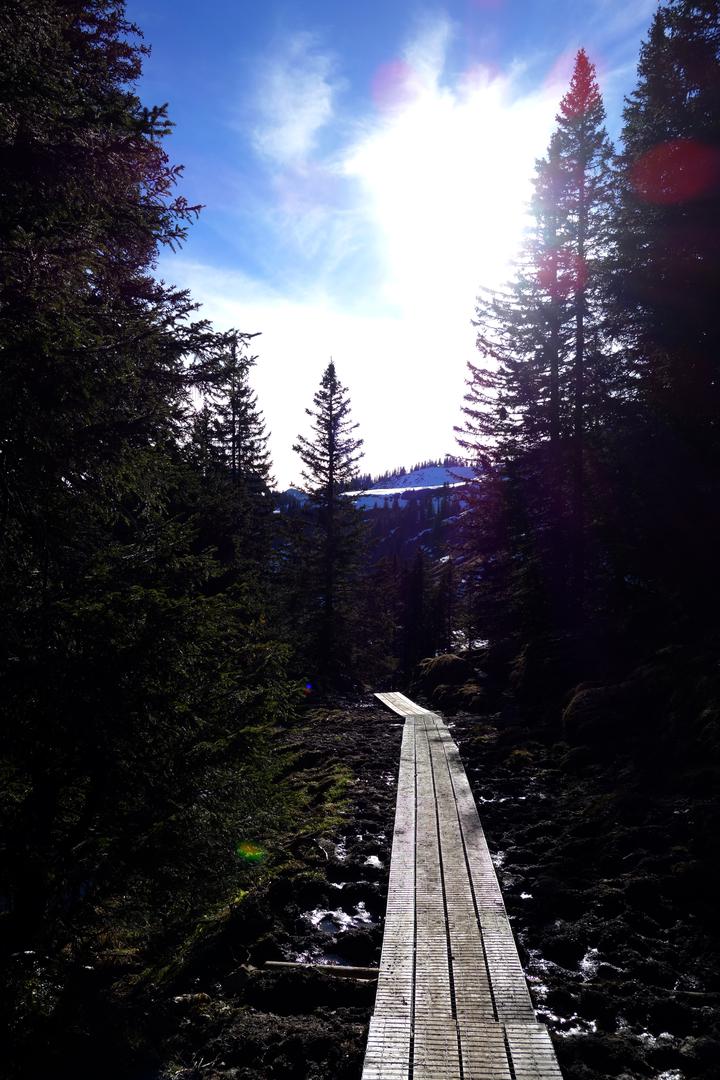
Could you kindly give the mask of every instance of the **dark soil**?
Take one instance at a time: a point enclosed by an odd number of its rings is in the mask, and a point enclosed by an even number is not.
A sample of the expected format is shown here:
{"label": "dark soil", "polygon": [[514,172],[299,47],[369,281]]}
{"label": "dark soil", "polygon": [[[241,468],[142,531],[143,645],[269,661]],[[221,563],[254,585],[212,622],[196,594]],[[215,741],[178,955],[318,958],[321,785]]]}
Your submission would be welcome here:
{"label": "dark soil", "polygon": [[693,787],[692,778],[671,782],[671,772],[646,772],[622,755],[609,762],[586,747],[570,749],[501,712],[492,717],[456,716],[453,727],[472,784],[539,1017],[550,1026],[565,1080],[599,1080],[603,1078],[677,1080],[720,1078],[720,951],[716,926],[718,810],[714,792]]}
{"label": "dark soil", "polygon": [[339,978],[310,968],[278,972],[262,967],[269,959],[377,967],[380,957],[402,723],[369,700],[330,710],[314,710],[302,725],[286,734],[282,740],[300,754],[293,768],[311,770],[333,762],[351,771],[343,811],[317,835],[303,835],[292,846],[292,863],[245,899],[216,941],[199,949],[198,959],[166,993],[153,1001],[154,1026],[161,1020],[161,1067],[151,1074],[159,1080],[269,1080],[275,1078],[354,1080],[360,1076],[376,983]]}
{"label": "dark soil", "polygon": [[[632,762],[557,742],[547,731],[524,727],[511,706],[485,717],[460,713],[450,720],[476,797],[540,1019],[549,1025],[566,1080],[642,1080],[716,1080],[720,1075],[720,983],[712,869],[720,825],[711,791],[670,784],[661,769],[649,780]],[[351,702],[329,714],[318,713],[287,737],[313,762],[336,759],[353,771],[345,815],[326,835],[304,839],[295,854],[304,869],[280,875],[248,902],[213,954],[204,956],[201,969],[159,1009],[168,1027],[163,1042],[162,1080],[292,1078],[358,1080],[375,986],[302,970],[279,974],[257,970],[267,959],[298,959],[366,966],[379,964],[401,728],[399,718],[366,702]]]}
{"label": "dark soil", "polygon": [[[460,713],[449,719],[472,784],[539,1015],[551,1028],[565,1080],[717,1080],[720,1074],[720,973],[715,904],[719,820],[712,787],[693,776],[671,782],[671,769],[642,772],[634,761],[559,742],[549,729],[528,728],[509,704],[483,716]],[[257,865],[257,883],[219,918],[198,929],[170,967],[130,978],[124,995],[115,984],[109,1004],[98,998],[96,1011],[68,1014],[68,1055],[56,1045],[48,1059],[67,1063],[42,1074],[83,1078],[98,1075],[98,1060],[106,1080],[359,1080],[376,986],[304,968],[280,971],[264,968],[267,960],[294,960],[364,966],[379,964],[402,722],[367,698],[307,711],[302,723],[277,737],[294,754],[289,781],[310,792],[314,815],[281,841],[270,865]],[[344,774],[344,801],[339,803],[332,785]]]}

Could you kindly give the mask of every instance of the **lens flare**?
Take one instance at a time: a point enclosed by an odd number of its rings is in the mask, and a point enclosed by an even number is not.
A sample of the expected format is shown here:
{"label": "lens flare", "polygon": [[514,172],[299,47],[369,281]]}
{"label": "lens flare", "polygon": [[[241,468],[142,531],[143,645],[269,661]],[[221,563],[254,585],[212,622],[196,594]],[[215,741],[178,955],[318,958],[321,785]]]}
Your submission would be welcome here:
{"label": "lens flare", "polygon": [[720,183],[720,151],[715,147],[706,145],[691,139],[675,139],[655,146],[641,156],[632,166],[630,174],[631,182],[638,196],[648,202],[658,204],[673,204],[686,202],[700,197]]}
{"label": "lens flare", "polygon": [[261,847],[253,842],[245,841],[241,841],[236,848],[237,855],[246,862],[251,863],[260,863],[266,856],[266,851]]}
{"label": "lens flare", "polygon": [[417,91],[417,80],[412,68],[405,61],[397,59],[379,66],[372,79],[372,96],[377,108],[383,110],[398,108],[406,104],[413,99]]}
{"label": "lens flare", "polygon": [[588,273],[586,261],[575,253],[559,249],[558,251],[545,254],[541,257],[537,273],[537,281],[541,288],[547,291],[555,298],[567,297],[577,290],[583,289],[587,282]]}

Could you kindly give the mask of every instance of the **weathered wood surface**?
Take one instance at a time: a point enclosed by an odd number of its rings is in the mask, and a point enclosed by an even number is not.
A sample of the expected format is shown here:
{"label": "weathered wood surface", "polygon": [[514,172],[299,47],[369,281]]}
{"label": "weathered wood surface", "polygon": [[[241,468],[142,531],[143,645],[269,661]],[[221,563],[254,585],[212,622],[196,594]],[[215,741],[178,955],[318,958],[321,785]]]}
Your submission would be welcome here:
{"label": "weathered wood surface", "polygon": [[562,1080],[547,1030],[537,1022],[476,807],[457,748],[441,718],[397,693],[375,695],[404,719],[386,918],[375,1008],[371,1022],[362,1080]]}
{"label": "weathered wood surface", "polygon": [[330,964],[295,961],[280,961],[266,960],[263,966],[265,970],[282,972],[288,970],[296,971],[300,969],[316,971],[336,977],[361,981],[376,980],[379,969],[373,967],[355,966],[340,964]]}

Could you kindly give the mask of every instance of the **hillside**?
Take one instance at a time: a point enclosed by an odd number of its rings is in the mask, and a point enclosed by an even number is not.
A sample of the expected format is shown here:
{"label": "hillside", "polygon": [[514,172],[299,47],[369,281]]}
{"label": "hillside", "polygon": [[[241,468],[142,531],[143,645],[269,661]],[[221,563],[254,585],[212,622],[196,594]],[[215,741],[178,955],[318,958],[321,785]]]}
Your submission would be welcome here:
{"label": "hillside", "polygon": [[364,509],[372,509],[386,505],[391,500],[399,505],[408,506],[410,493],[434,491],[439,494],[444,489],[456,489],[464,486],[473,476],[472,468],[462,465],[444,465],[437,462],[407,471],[400,471],[374,481],[369,488],[350,493],[355,498],[356,504]]}

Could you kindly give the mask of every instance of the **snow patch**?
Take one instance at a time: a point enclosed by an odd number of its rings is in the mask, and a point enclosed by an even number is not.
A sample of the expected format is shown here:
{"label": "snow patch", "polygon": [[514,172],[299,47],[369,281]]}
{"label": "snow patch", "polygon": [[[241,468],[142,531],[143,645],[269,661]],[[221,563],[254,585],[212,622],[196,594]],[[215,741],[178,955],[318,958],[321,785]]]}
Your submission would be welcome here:
{"label": "snow patch", "polygon": [[371,924],[375,921],[362,900],[356,906],[352,915],[340,908],[334,909],[317,908],[305,914],[305,918],[316,928],[323,933],[330,935],[341,934],[352,928]]}
{"label": "snow patch", "polygon": [[597,973],[600,964],[598,948],[590,948],[581,960],[579,965],[585,979],[592,979]]}

